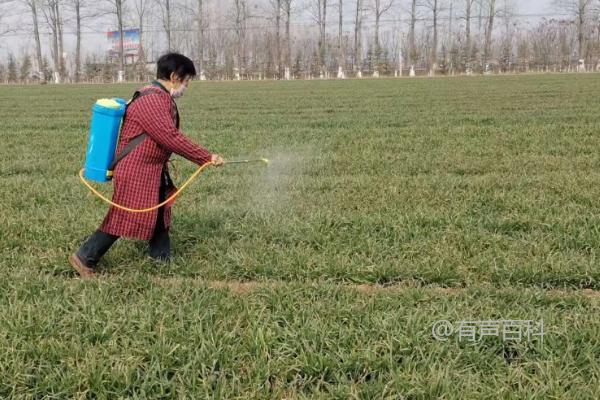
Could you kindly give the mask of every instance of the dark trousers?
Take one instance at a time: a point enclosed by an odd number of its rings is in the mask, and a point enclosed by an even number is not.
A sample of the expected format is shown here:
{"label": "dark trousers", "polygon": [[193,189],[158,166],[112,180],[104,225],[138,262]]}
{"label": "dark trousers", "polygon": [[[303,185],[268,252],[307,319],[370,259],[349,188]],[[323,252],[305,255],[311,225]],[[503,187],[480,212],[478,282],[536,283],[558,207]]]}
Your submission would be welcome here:
{"label": "dark trousers", "polygon": [[[91,235],[79,249],[76,254],[87,266],[91,268],[95,267],[102,257],[119,238],[119,236],[112,235],[98,230]],[[158,261],[166,262],[170,260],[170,240],[169,233],[164,224],[164,209],[162,206],[158,211],[157,221],[153,235],[149,242],[149,256]],[[159,192],[159,202],[164,201],[166,189],[162,183]]]}

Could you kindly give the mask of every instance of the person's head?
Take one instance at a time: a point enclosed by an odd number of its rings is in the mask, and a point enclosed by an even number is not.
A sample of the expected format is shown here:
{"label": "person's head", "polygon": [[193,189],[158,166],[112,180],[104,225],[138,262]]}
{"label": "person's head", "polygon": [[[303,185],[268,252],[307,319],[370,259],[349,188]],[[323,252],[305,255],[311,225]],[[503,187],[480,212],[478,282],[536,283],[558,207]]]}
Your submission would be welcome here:
{"label": "person's head", "polygon": [[167,53],[159,58],[157,62],[157,79],[161,81],[165,86],[176,97],[180,96],[187,87],[189,82],[196,74],[196,70],[193,61],[183,55],[176,53]]}

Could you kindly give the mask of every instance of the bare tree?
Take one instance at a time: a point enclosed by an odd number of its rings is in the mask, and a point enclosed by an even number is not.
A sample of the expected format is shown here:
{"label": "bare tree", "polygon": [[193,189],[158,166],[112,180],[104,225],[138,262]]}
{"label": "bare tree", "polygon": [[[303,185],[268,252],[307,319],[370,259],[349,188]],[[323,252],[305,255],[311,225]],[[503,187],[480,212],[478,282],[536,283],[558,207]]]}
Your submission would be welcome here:
{"label": "bare tree", "polygon": [[146,16],[148,12],[149,0],[135,0],[135,4],[136,16],[138,24],[139,34],[139,44],[138,61],[140,64],[144,63],[146,59],[146,55],[144,49],[144,31]]}
{"label": "bare tree", "polygon": [[338,78],[345,78],[345,58],[343,42],[343,0],[338,0],[338,18],[339,16],[338,25],[338,41],[337,45],[338,49],[338,63],[339,69],[338,74]]}
{"label": "bare tree", "polygon": [[74,66],[75,66],[74,77],[74,81],[78,83],[82,73],[81,68],[81,57],[82,25],[84,20],[98,17],[101,13],[98,9],[92,8],[88,0],[69,0],[66,4],[68,5],[75,19],[76,35],[76,44]]}
{"label": "bare tree", "polygon": [[454,46],[453,27],[454,20],[453,9],[454,4],[452,0],[451,0],[449,8],[448,25],[448,33],[447,46],[449,50],[448,52],[449,58],[448,56],[449,70],[450,74],[454,74],[454,64],[452,58],[450,54],[453,50]]}
{"label": "bare tree", "polygon": [[281,24],[282,4],[282,0],[269,0],[271,11],[273,15],[273,19],[275,22],[275,57],[274,55],[275,63],[275,70],[276,76],[279,80],[281,77],[281,66],[282,62],[281,51]]}
{"label": "bare tree", "polygon": [[525,36],[520,38],[519,48],[518,52],[521,63],[525,65],[525,71],[527,71],[529,62],[530,52],[532,52],[539,70],[544,71],[548,70],[553,61],[553,55],[558,47],[559,37],[559,31],[555,29],[556,25],[554,20],[548,20],[542,22]]}
{"label": "bare tree", "polygon": [[503,4],[500,11],[499,17],[503,20],[504,28],[504,36],[502,40],[502,48],[501,50],[502,54],[501,58],[502,70],[506,71],[510,71],[513,55],[513,31],[512,26],[513,20],[513,16],[515,12],[515,8],[513,0],[503,0]]}
{"label": "bare tree", "polygon": [[471,27],[471,19],[472,7],[475,0],[465,0],[466,9],[465,16],[466,21],[465,36],[465,70],[467,74],[471,74],[472,71],[471,66],[472,46]]}
{"label": "bare tree", "polygon": [[54,77],[55,83],[59,83],[63,80],[65,69],[63,54],[63,34],[62,25],[63,23],[60,10],[60,0],[46,0],[43,9],[44,15],[52,36],[51,41],[52,57],[54,64]]}
{"label": "bare tree", "polygon": [[[556,6],[567,11],[575,17],[578,31],[577,34],[578,49],[577,53],[580,60],[584,60],[585,58],[584,50],[585,46],[585,31],[588,17],[592,10],[593,0],[555,0],[554,2]],[[586,68],[584,64],[582,68]]]}
{"label": "bare tree", "polygon": [[484,8],[484,0],[475,0],[474,4],[475,8],[478,12],[478,17],[477,19],[478,23],[477,28],[477,42],[481,42],[481,37],[483,25],[484,16],[483,12]]}
{"label": "bare tree", "polygon": [[[381,48],[379,34],[381,17],[388,11],[389,11],[393,4],[393,0],[373,0],[374,2],[375,29],[374,36],[375,67],[375,72],[377,76],[379,72],[379,66],[381,59],[382,50]],[[414,4],[417,0],[413,0]]]}
{"label": "bare tree", "polygon": [[72,5],[74,10],[76,21],[76,43],[75,66],[75,70],[74,77],[75,83],[79,81],[81,66],[81,12],[82,0],[72,0]]}
{"label": "bare tree", "polygon": [[318,60],[320,71],[321,77],[325,77],[326,71],[326,58],[325,60],[326,52],[326,24],[327,4],[327,0],[312,0],[312,13],[315,20],[319,28],[318,51]]}
{"label": "bare tree", "polygon": [[285,61],[287,68],[291,68],[292,61],[291,40],[290,34],[291,14],[291,9],[293,0],[283,0],[283,4],[285,16],[286,17],[285,22],[285,32],[286,54]]}
{"label": "bare tree", "polygon": [[40,39],[39,26],[38,14],[39,0],[22,0],[31,13],[32,19],[33,29],[33,33],[35,44],[35,55],[36,59],[37,73],[41,83],[45,82],[45,74],[43,74],[42,69],[43,62],[42,57],[41,43]]}
{"label": "bare tree", "polygon": [[167,41],[167,51],[171,51],[173,49],[172,42],[172,4],[173,0],[156,0],[156,3],[160,12],[160,17],[161,23],[165,32]]}
{"label": "bare tree", "polygon": [[[57,82],[68,80],[66,61],[69,53],[69,72],[77,82],[84,74],[83,59],[86,55],[85,31],[86,19],[101,15],[99,11],[110,12],[120,39],[115,41],[114,62],[124,73],[128,59],[123,43],[126,23],[140,27],[140,73],[144,57],[143,46],[156,50],[159,43],[166,43],[170,49],[191,54],[198,63],[201,77],[204,70],[210,78],[248,77],[252,75],[287,78],[292,70],[295,75],[309,74],[327,76],[335,65],[339,76],[351,69],[359,76],[367,41],[370,55],[372,50],[373,72],[382,73],[385,54],[390,53],[399,66],[427,66],[430,76],[439,72],[438,64],[445,63],[450,74],[458,65],[469,74],[480,65],[487,71],[497,60],[501,71],[535,69],[561,71],[570,70],[573,56],[577,54],[588,68],[600,58],[600,0],[553,0],[554,4],[569,12],[570,18],[550,18],[543,21],[526,21],[515,17],[517,0],[302,0],[228,0],[225,7],[223,1],[191,0],[82,0],[0,0],[1,36],[6,30],[8,3],[19,2],[27,18],[27,27],[34,46],[29,52],[32,71],[44,80],[44,49],[52,65],[48,70]],[[253,9],[261,10],[271,26],[265,30],[262,25],[251,26]],[[297,13],[303,15],[310,14],[315,22],[308,28],[299,23],[297,29],[291,22]],[[157,36],[148,34],[150,17],[155,17],[161,33]],[[401,3],[402,16],[409,20],[401,25],[387,21],[392,13],[395,21],[404,21],[393,9]],[[355,24],[351,29],[344,20],[351,13]],[[73,34],[73,52],[64,48]],[[46,33],[48,40],[48,49],[43,48]],[[354,37],[343,31],[353,29]],[[94,58],[100,63],[101,56]]]}
{"label": "bare tree", "polygon": [[431,10],[433,23],[433,37],[432,48],[430,52],[429,58],[430,76],[434,75],[437,68],[438,36],[438,22],[440,7],[440,0],[426,0],[424,3],[425,6]]}
{"label": "bare tree", "polygon": [[418,60],[418,56],[416,45],[416,40],[415,31],[417,16],[417,0],[411,0],[410,28],[409,29],[409,56],[411,67],[411,71]]}
{"label": "bare tree", "polygon": [[119,68],[118,81],[121,82],[124,80],[125,69],[124,40],[124,31],[123,27],[124,19],[124,5],[126,0],[104,0],[110,7],[108,13],[116,15],[117,21],[117,29],[119,33]]}
{"label": "bare tree", "polygon": [[491,56],[491,51],[492,37],[494,26],[494,20],[496,13],[496,0],[489,0],[488,20],[486,28],[486,32],[484,50],[483,61],[483,65],[487,72],[488,67],[488,63]]}
{"label": "bare tree", "polygon": [[355,18],[354,31],[354,37],[353,60],[353,68],[355,75],[361,76],[360,68],[362,50],[361,47],[362,23],[362,18],[363,8],[362,0],[356,0]]}
{"label": "bare tree", "polygon": [[245,47],[247,28],[248,13],[246,0],[233,0],[234,6],[233,12],[234,26],[234,30],[236,37],[236,42],[237,46],[236,57],[237,78],[239,79],[245,72],[246,63],[245,54]]}
{"label": "bare tree", "polygon": [[197,61],[202,79],[204,79],[204,49],[205,33],[206,25],[205,27],[204,10],[204,5],[205,5],[203,0],[197,0],[197,28],[198,32],[197,39]]}

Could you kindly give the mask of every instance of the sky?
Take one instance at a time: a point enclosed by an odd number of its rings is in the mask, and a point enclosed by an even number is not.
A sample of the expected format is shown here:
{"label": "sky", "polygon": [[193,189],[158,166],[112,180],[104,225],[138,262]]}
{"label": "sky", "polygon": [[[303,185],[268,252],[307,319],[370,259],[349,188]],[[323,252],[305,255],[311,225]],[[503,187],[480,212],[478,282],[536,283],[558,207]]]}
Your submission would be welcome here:
{"label": "sky", "polygon": [[524,13],[542,13],[554,11],[554,8],[552,4],[552,0],[519,0],[518,2],[520,7]]}
{"label": "sky", "polygon": [[[6,57],[9,52],[17,56],[26,51],[33,52],[33,41],[31,35],[25,34],[21,34],[18,36],[11,35],[0,39],[0,58]],[[518,5],[520,14],[548,14],[557,13],[556,7],[553,6],[553,0],[514,0]],[[105,34],[98,33],[84,36],[84,51],[100,54],[106,50],[108,45]],[[8,14],[14,16],[0,20],[1,24],[20,25],[22,21],[29,23],[30,18],[29,14],[10,9]],[[65,35],[65,44],[67,51],[71,51],[74,46],[74,35]],[[107,27],[105,23],[95,26],[96,30],[101,31],[108,30],[112,27]],[[47,43],[43,43],[42,46],[48,48]],[[456,4],[461,0],[453,0]],[[4,26],[0,25],[0,33]]]}

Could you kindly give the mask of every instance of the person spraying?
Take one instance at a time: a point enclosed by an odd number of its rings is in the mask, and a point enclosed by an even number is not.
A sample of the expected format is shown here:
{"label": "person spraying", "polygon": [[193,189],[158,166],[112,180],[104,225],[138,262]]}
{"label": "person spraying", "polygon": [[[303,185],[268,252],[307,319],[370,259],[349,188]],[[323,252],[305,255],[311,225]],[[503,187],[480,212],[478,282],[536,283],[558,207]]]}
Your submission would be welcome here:
{"label": "person spraying", "polygon": [[[114,188],[112,202],[133,209],[146,209],[164,201],[177,191],[170,177],[168,163],[170,156],[175,153],[201,166],[208,164],[221,167],[225,162],[222,157],[193,142],[179,130],[179,113],[174,99],[182,96],[196,72],[193,62],[185,56],[177,53],[167,53],[157,61],[157,79],[138,91],[128,106],[123,120],[112,178]],[[134,213],[112,205],[99,228],[85,240],[79,249],[68,258],[69,264],[84,278],[96,276],[96,267],[101,258],[120,237],[143,240],[148,241],[149,256],[157,261],[168,262],[172,256],[169,232],[171,225],[171,209],[173,200],[164,205],[148,212]]]}

